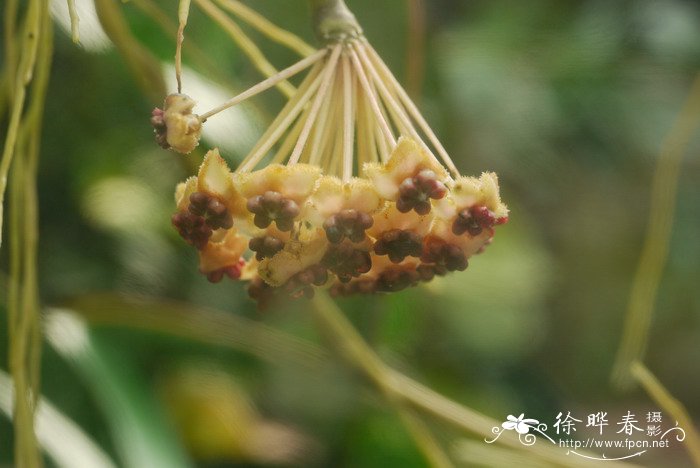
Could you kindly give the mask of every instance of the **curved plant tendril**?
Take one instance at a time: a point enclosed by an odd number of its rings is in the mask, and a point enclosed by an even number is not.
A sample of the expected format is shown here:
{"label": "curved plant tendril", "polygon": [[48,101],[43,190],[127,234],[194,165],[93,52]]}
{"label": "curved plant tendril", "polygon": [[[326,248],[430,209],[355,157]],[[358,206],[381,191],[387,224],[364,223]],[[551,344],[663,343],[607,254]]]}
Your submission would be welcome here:
{"label": "curved plant tendril", "polygon": [[700,122],[700,75],[697,75],[688,97],[676,121],[666,137],[662,147],[652,181],[651,201],[650,212],[645,240],[630,293],[622,338],[613,369],[612,378],[614,384],[621,388],[629,388],[632,382],[630,371],[633,362],[642,361],[645,352],[659,285],[667,259],[676,203],[676,195],[681,162],[688,145]]}

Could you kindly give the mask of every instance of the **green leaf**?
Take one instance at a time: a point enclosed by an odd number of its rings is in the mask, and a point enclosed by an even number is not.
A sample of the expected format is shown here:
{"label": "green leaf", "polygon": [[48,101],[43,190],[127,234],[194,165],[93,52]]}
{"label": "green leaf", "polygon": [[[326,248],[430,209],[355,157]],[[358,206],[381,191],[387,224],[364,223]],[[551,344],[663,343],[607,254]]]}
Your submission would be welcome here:
{"label": "green leaf", "polygon": [[113,349],[108,341],[96,334],[90,332],[82,320],[72,312],[64,310],[55,310],[47,315],[46,334],[49,342],[56,351],[73,364],[101,408],[110,427],[116,448],[121,459],[121,466],[134,468],[151,467],[186,468],[193,466],[167,421],[147,383],[130,362]]}

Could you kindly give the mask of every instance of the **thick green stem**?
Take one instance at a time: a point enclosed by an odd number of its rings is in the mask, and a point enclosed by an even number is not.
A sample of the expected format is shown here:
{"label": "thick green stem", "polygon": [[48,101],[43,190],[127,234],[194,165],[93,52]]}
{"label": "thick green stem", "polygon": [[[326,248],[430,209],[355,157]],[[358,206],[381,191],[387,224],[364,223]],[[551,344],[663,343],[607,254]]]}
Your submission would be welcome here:
{"label": "thick green stem", "polygon": [[320,41],[325,44],[336,43],[359,37],[362,33],[362,30],[354,15],[348,8],[343,0],[310,0],[313,13],[314,29],[317,36]]}

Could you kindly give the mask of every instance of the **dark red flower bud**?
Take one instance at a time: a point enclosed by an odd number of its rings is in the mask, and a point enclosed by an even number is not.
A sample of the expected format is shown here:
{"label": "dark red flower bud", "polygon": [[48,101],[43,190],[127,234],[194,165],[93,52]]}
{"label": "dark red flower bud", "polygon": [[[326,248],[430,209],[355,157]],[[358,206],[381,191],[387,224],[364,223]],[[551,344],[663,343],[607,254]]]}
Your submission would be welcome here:
{"label": "dark red flower bud", "polygon": [[207,224],[204,218],[190,212],[178,212],[172,216],[171,220],[181,237],[187,242],[199,250],[202,250],[206,245],[213,232],[212,228]]}
{"label": "dark red flower bud", "polygon": [[247,209],[254,214],[254,224],[258,227],[262,229],[266,228],[274,221],[280,231],[289,231],[293,228],[294,220],[300,213],[299,207],[295,201],[283,197],[279,192],[268,191],[263,194],[250,198],[247,203]]}
{"label": "dark red flower bud", "polygon": [[273,236],[266,235],[260,237],[254,238],[249,241],[249,248],[256,253],[256,259],[260,261],[265,258],[269,258],[273,256],[284,248],[284,242],[281,240]]}
{"label": "dark red flower bud", "polygon": [[347,209],[329,217],[323,224],[329,242],[339,244],[344,238],[348,238],[352,242],[357,243],[363,241],[365,237],[365,231],[373,225],[373,221],[372,217],[365,213],[352,209]]}
{"label": "dark red flower bud", "polygon": [[[462,271],[466,269],[468,265],[467,258],[462,249],[456,245],[448,243],[440,239],[435,238],[431,238],[426,241],[423,253],[421,257],[421,261],[426,264],[434,264],[439,267],[443,267],[448,271]],[[434,270],[438,275],[440,270]]]}
{"label": "dark red flower bud", "polygon": [[320,286],[326,283],[328,279],[328,276],[326,268],[320,265],[313,265],[294,275],[287,281],[283,287],[290,297],[295,298],[299,298],[303,297],[309,299],[314,296],[314,288],[311,286]]}
{"label": "dark red flower bud", "polygon": [[442,199],[447,193],[447,188],[442,181],[438,180],[437,176],[432,170],[422,170],[414,177],[407,178],[399,185],[399,197],[396,203],[397,209],[401,212],[405,213],[413,209],[420,215],[424,215],[429,213],[431,209],[430,199]]}
{"label": "dark red flower bud", "polygon": [[377,255],[388,255],[390,260],[394,263],[401,263],[407,256],[420,257],[422,250],[422,237],[414,232],[409,230],[394,229],[385,232],[378,236],[377,240],[374,246],[374,250]]}
{"label": "dark red flower bud", "polygon": [[496,224],[501,224],[507,221],[507,217],[499,218],[503,222],[498,222],[492,212],[486,207],[481,205],[477,205],[459,212],[452,226],[452,232],[456,235],[460,235],[467,232],[474,237],[482,233],[484,229],[490,229]]}
{"label": "dark red flower bud", "polygon": [[158,145],[165,149],[169,149],[171,147],[167,141],[167,128],[164,119],[164,111],[159,108],[154,108],[151,114],[150,122],[153,128],[154,128],[155,138]]}
{"label": "dark red flower bud", "polygon": [[353,278],[370,271],[372,263],[369,252],[354,248],[351,244],[343,243],[345,244],[332,245],[322,259],[321,264],[337,275],[341,282],[348,282]]}
{"label": "dark red flower bud", "polygon": [[395,268],[390,268],[381,273],[376,283],[376,291],[381,292],[393,292],[402,290],[415,285],[420,280],[420,276],[418,272],[409,268],[393,267]]}

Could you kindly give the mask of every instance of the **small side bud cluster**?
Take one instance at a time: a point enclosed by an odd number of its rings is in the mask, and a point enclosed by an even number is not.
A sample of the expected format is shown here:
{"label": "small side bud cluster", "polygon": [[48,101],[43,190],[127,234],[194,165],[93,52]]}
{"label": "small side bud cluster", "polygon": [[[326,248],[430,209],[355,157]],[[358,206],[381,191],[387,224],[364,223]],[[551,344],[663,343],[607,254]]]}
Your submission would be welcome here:
{"label": "small side bud cluster", "polygon": [[232,227],[233,222],[231,214],[229,214],[225,205],[214,197],[201,192],[195,192],[189,196],[190,204],[188,210],[194,214],[205,218],[207,225],[214,229],[228,229]]}
{"label": "small side bud cluster", "polygon": [[191,112],[196,104],[190,97],[183,94],[171,94],[165,98],[163,109],[155,108],[152,112],[150,122],[154,129],[156,141],[163,149],[170,149],[185,154],[190,153],[199,143],[202,125],[200,118]]}
{"label": "small side bud cluster", "polygon": [[255,252],[255,258],[260,261],[266,258],[270,258],[280,251],[284,248],[284,242],[276,237],[269,235],[264,235],[256,238],[252,238],[249,243],[249,247],[251,251]]}
{"label": "small side bud cluster", "polygon": [[167,128],[165,122],[164,115],[164,111],[159,108],[155,108],[152,112],[150,122],[154,129],[155,137],[157,144],[164,149],[169,149],[170,145],[167,141]]}
{"label": "small side bud cluster", "polygon": [[422,170],[414,177],[405,178],[399,187],[399,197],[396,203],[397,208],[401,213],[406,213],[413,209],[420,215],[425,215],[429,213],[431,209],[430,199],[438,200],[443,198],[447,193],[447,188],[443,182],[438,179],[436,173],[431,170]]}
{"label": "small side bud cluster", "polygon": [[203,249],[216,229],[228,229],[232,227],[233,223],[232,217],[228,212],[226,207],[222,202],[211,196],[201,192],[193,192],[189,198],[189,205],[187,211],[174,214],[172,218],[172,223],[177,229],[182,238],[199,250]]}
{"label": "small side bud cluster", "polygon": [[352,279],[370,271],[372,264],[371,257],[368,251],[354,248],[351,244],[344,243],[330,246],[322,260],[321,264],[336,275],[340,281],[346,283]]}
{"label": "small side bud cluster", "polygon": [[309,299],[314,296],[314,290],[313,286],[323,286],[328,280],[328,274],[326,269],[320,265],[313,265],[291,277],[285,285],[283,286],[285,291],[293,298],[299,298],[303,297]]}
{"label": "small side bud cluster", "polygon": [[345,238],[355,243],[359,243],[365,239],[365,231],[373,225],[373,220],[371,216],[366,213],[353,209],[346,209],[328,218],[323,225],[329,242],[336,244],[340,243]]}
{"label": "small side bud cluster", "polygon": [[431,238],[426,241],[425,248],[421,257],[421,261],[425,264],[434,264],[436,269],[436,273],[443,269],[450,272],[455,271],[462,271],[466,269],[468,265],[467,259],[462,249],[458,246],[436,238]]}
{"label": "small side bud cluster", "polygon": [[378,255],[387,255],[392,263],[401,263],[407,256],[420,257],[422,252],[422,239],[420,235],[408,230],[392,229],[381,234],[378,238],[374,246],[374,252]]}
{"label": "small side bud cluster", "polygon": [[196,249],[201,250],[206,246],[213,232],[210,226],[206,225],[206,220],[202,217],[189,212],[178,212],[172,216],[171,220],[173,224],[182,238],[191,245],[193,245]]}
{"label": "small side bud cluster", "polygon": [[262,195],[258,195],[249,199],[247,203],[247,210],[254,214],[254,224],[259,228],[263,229],[268,227],[274,221],[280,231],[288,231],[292,230],[295,218],[299,215],[300,211],[299,207],[295,201],[284,197],[279,192],[271,191],[267,191]]}
{"label": "small side bud cluster", "polygon": [[491,211],[486,206],[473,206],[473,207],[461,210],[458,214],[452,226],[452,232],[456,235],[460,235],[466,232],[473,236],[480,235],[484,230],[492,228],[494,225],[504,223],[507,219],[501,218],[497,219]]}

